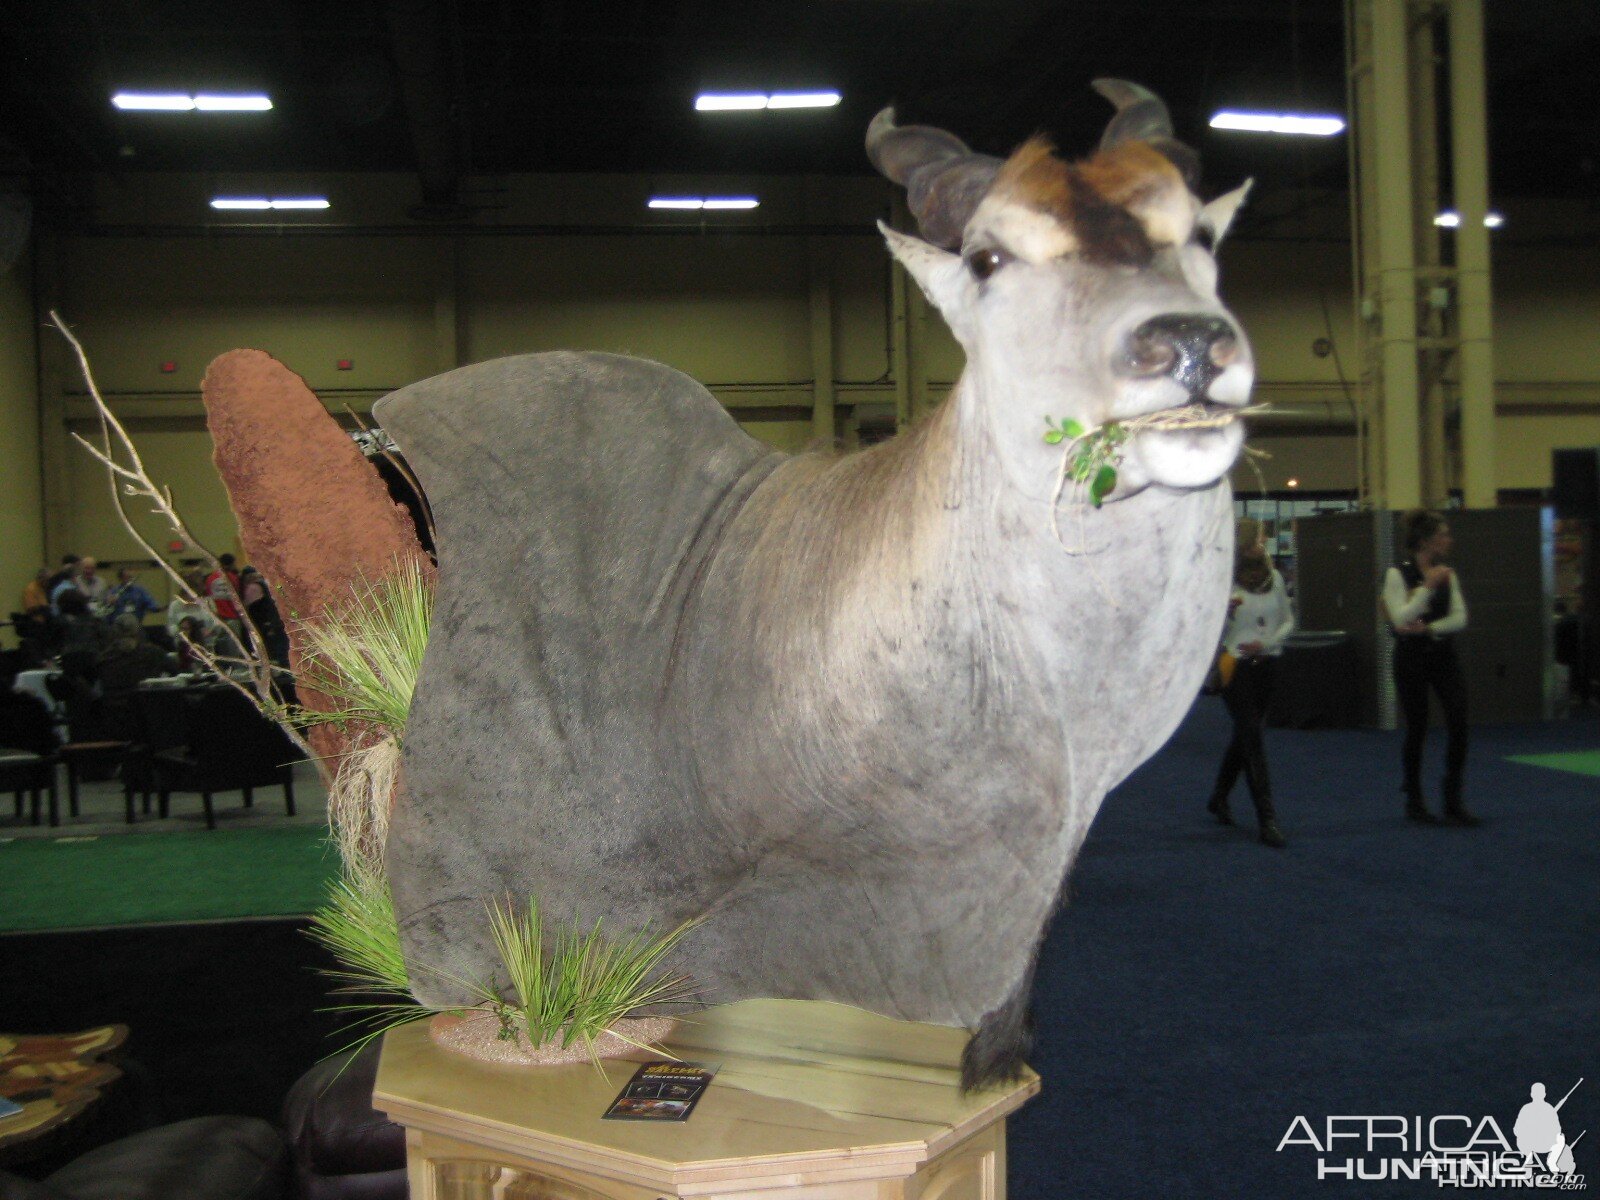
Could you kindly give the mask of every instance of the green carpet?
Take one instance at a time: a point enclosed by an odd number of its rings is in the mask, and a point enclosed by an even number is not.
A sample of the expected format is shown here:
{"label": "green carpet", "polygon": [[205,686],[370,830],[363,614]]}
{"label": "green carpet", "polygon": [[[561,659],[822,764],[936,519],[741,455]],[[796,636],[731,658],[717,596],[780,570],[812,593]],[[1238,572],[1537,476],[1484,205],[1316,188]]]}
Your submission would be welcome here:
{"label": "green carpet", "polygon": [[307,825],[276,829],[120,835],[85,839],[19,839],[0,845],[0,933],[178,921],[303,914],[321,905],[328,881],[337,872],[337,856],[327,841],[324,827]]}
{"label": "green carpet", "polygon": [[1590,776],[1600,777],[1600,750],[1508,756],[1509,761]]}

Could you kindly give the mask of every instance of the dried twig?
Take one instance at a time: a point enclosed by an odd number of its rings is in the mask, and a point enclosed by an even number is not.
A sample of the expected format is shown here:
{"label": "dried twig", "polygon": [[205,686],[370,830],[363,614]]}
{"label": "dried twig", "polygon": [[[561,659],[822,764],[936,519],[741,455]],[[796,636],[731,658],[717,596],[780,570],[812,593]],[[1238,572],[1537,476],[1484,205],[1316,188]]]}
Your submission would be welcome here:
{"label": "dried twig", "polygon": [[[186,603],[198,603],[201,599],[183,576],[140,532],[129,515],[123,498],[148,501],[152,513],[160,518],[183,544],[198,555],[213,573],[224,571],[218,559],[192,535],[175,507],[170,488],[158,486],[150,477],[133,440],[105,400],[96,383],[84,347],[55,310],[50,311],[50,323],[72,347],[100,422],[101,436],[99,447],[75,432],[71,437],[106,468],[114,507],[126,531],[167,576]],[[230,626],[221,625],[239,656],[218,653],[185,637],[183,642],[216,678],[242,692],[261,712],[280,726],[298,748],[314,761],[317,757],[274,694],[275,671],[260,633],[243,606],[242,599],[235,599],[250,646],[242,646]],[[228,668],[234,666],[248,667],[251,687],[235,678]],[[129,465],[118,461],[119,453]]]}

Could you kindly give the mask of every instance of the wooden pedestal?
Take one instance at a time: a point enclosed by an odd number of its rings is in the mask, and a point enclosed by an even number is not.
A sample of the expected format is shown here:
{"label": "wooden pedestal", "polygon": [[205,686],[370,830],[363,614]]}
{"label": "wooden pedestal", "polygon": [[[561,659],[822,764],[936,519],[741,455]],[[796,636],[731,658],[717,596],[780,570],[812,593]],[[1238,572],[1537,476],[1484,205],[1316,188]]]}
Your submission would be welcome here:
{"label": "wooden pedestal", "polygon": [[1039,1090],[1038,1076],[964,1097],[958,1090],[959,1060],[967,1035],[961,1030],[895,1021],[842,1005],[762,999],[709,1009],[680,1025],[666,1047],[680,1059],[721,1065],[687,1123],[605,1121],[599,1118],[636,1069],[637,1061],[607,1060],[603,1075],[590,1064],[548,1068],[511,1068],[478,1063],[437,1048],[420,1022],[386,1034],[373,1105],[406,1127],[411,1200],[654,1200],[664,1197],[718,1197],[724,1200],[1002,1200],[1005,1195],[1005,1118]]}

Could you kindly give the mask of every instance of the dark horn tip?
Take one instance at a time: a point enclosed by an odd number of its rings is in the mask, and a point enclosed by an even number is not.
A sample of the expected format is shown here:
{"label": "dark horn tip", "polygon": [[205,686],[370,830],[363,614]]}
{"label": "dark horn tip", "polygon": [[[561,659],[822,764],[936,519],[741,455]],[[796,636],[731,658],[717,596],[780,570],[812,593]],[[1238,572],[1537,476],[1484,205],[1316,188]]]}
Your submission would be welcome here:
{"label": "dark horn tip", "polygon": [[880,110],[869,123],[865,137],[865,147],[868,158],[876,169],[882,170],[881,155],[882,143],[897,129],[895,108],[891,105]]}

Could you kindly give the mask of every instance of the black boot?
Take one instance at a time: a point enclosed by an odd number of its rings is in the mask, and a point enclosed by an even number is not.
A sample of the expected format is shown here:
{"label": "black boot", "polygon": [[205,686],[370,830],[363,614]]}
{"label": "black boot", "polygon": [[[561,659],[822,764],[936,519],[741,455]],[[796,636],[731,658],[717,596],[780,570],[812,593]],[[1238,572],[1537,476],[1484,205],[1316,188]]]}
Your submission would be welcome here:
{"label": "black boot", "polygon": [[1466,810],[1462,796],[1463,782],[1460,773],[1447,773],[1443,782],[1444,808],[1444,820],[1449,824],[1467,828],[1478,827],[1481,823],[1480,819]]}
{"label": "black boot", "polygon": [[1273,848],[1285,848],[1286,840],[1275,819],[1275,811],[1271,795],[1263,788],[1260,794],[1253,796],[1259,824],[1259,839],[1261,843]]}
{"label": "black boot", "polygon": [[1213,815],[1221,825],[1231,826],[1235,823],[1231,815],[1228,798],[1225,794],[1213,796],[1207,805],[1207,811]]}
{"label": "black boot", "polygon": [[1440,824],[1440,818],[1427,809],[1421,797],[1407,797],[1405,809],[1405,814],[1408,819],[1422,824],[1435,825]]}

